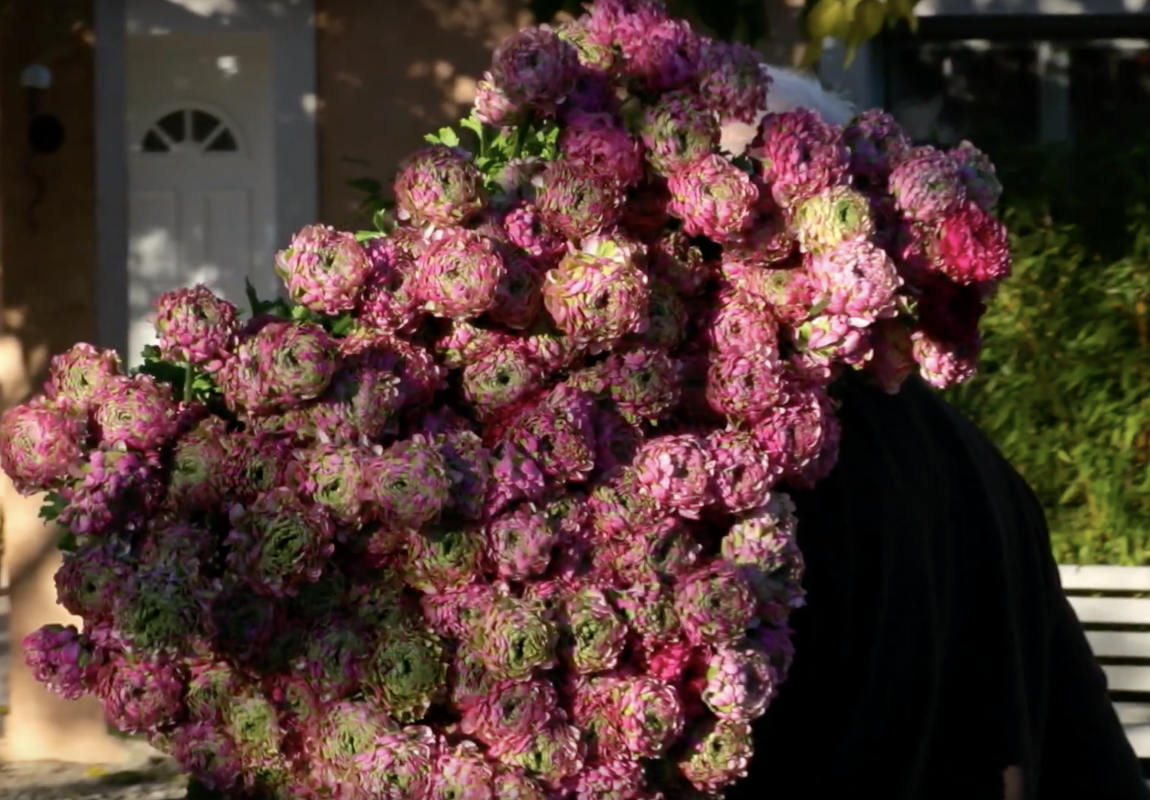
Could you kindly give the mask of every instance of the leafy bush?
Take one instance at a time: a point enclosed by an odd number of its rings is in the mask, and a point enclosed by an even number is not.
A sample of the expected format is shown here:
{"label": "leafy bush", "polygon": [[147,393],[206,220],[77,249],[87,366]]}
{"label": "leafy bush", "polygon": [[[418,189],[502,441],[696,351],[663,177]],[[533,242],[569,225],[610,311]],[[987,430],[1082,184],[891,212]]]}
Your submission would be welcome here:
{"label": "leafy bush", "polygon": [[1002,207],[1014,240],[1015,272],[995,296],[983,325],[985,352],[979,378],[950,394],[952,399],[978,422],[1037,491],[1047,513],[1057,559],[1062,563],[1150,564],[1150,218],[1150,148],[1133,151],[1100,143],[1074,150],[1046,149],[996,156],[1009,193]]}

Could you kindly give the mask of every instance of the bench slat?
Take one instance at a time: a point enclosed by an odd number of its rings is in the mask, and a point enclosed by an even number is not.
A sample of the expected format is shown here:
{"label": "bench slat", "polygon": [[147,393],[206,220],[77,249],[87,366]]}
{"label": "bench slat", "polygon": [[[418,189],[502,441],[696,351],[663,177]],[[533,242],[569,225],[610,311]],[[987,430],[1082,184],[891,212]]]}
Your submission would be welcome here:
{"label": "bench slat", "polygon": [[1082,590],[1150,592],[1150,567],[1094,566],[1061,566],[1059,570],[1064,590]]}
{"label": "bench slat", "polygon": [[1150,758],[1150,725],[1141,725],[1143,726],[1127,727],[1125,730],[1126,735],[1134,751],[1138,758]]}
{"label": "bench slat", "polygon": [[1127,727],[1131,727],[1145,725],[1150,727],[1150,703],[1132,702],[1118,702],[1113,704],[1120,722]]}
{"label": "bench slat", "polygon": [[1084,623],[1105,623],[1150,624],[1150,598],[1122,598],[1070,597],[1068,599],[1078,616],[1079,620]]}
{"label": "bench slat", "polygon": [[1110,692],[1150,693],[1150,666],[1103,665],[1103,669],[1106,675]]}
{"label": "bench slat", "polygon": [[1086,636],[1096,657],[1101,658],[1113,658],[1117,657],[1150,659],[1150,632],[1100,631],[1091,631],[1087,630]]}

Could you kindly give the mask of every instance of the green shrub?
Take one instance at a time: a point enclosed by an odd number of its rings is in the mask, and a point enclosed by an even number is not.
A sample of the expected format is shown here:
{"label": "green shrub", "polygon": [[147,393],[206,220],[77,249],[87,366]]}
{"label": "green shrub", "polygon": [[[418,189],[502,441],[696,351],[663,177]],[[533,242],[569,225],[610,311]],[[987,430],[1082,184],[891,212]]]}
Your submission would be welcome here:
{"label": "green shrub", "polygon": [[984,326],[984,354],[980,375],[969,384],[951,392],[951,399],[978,422],[1035,489],[1048,515],[1056,558],[1062,563],[1150,564],[1150,210],[1150,148],[1133,151],[1099,144],[1075,149],[1030,151],[997,158],[1008,192],[1002,208],[1014,240],[1015,272],[991,302]]}

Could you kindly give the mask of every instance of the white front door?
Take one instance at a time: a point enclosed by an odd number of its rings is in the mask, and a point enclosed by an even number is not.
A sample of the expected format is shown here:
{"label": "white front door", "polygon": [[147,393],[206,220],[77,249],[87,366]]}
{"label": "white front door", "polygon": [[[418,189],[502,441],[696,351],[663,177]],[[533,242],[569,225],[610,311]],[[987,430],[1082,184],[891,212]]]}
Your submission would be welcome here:
{"label": "white front door", "polygon": [[129,359],[135,363],[143,346],[154,341],[152,317],[156,297],[166,290],[203,283],[241,307],[245,303],[245,280],[250,280],[263,296],[274,292],[273,259],[277,233],[275,226],[274,132],[270,40],[259,33],[129,36],[127,101],[130,156],[129,249]]}

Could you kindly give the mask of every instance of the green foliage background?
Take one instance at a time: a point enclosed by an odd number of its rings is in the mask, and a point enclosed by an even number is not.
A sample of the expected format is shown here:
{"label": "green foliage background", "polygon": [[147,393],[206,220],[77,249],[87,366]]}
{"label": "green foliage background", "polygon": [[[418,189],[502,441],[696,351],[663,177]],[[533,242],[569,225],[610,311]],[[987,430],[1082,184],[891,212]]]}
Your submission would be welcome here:
{"label": "green foliage background", "polygon": [[1007,189],[1002,211],[1014,237],[1015,271],[992,302],[984,323],[984,355],[980,373],[973,382],[950,393],[950,398],[981,425],[1038,493],[1048,516],[1056,556],[1061,563],[1150,564],[1150,212],[1150,148],[1114,142],[1098,142],[1073,148],[1030,150],[1008,154],[992,150]]}

